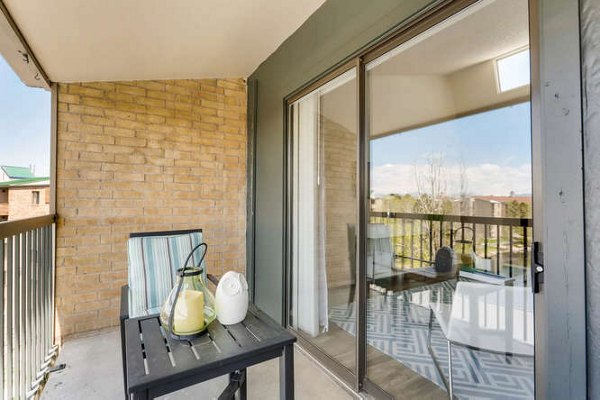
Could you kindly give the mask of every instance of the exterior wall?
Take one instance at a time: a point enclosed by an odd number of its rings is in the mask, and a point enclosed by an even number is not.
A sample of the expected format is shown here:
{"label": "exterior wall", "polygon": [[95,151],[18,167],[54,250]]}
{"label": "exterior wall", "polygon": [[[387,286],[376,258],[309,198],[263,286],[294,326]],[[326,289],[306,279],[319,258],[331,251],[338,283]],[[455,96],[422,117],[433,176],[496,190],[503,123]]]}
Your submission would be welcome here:
{"label": "exterior wall", "polygon": [[593,0],[582,0],[581,5],[582,74],[583,82],[584,108],[584,146],[586,242],[587,318],[588,392],[588,398],[593,399],[600,398],[600,249],[597,245],[600,241],[600,73],[600,13],[600,2]]}
{"label": "exterior wall", "polygon": [[[49,196],[50,188],[46,186],[47,187],[13,187],[8,189],[8,220],[15,220],[35,217],[49,214]],[[35,191],[39,192],[39,204],[33,204],[32,198],[34,190]]]}
{"label": "exterior wall", "polygon": [[56,281],[57,335],[62,336],[117,325],[121,286],[127,282],[127,263],[126,242],[131,232],[202,228],[209,247],[207,262],[209,273],[220,274],[228,270],[245,271],[246,127],[246,85],[243,79],[202,80],[115,82],[72,84],[60,84],[58,95],[57,174],[57,276]]}
{"label": "exterior wall", "polygon": [[249,252],[248,264],[254,276],[254,302],[277,321],[282,321],[284,310],[283,300],[284,276],[284,169],[284,142],[285,138],[283,100],[289,94],[399,24],[430,3],[430,0],[381,0],[374,2],[359,0],[328,0],[249,77],[249,87],[253,89],[249,96],[257,113],[251,116],[253,133],[250,138],[250,146],[255,151],[253,189],[254,212],[249,212],[254,232],[253,253]]}

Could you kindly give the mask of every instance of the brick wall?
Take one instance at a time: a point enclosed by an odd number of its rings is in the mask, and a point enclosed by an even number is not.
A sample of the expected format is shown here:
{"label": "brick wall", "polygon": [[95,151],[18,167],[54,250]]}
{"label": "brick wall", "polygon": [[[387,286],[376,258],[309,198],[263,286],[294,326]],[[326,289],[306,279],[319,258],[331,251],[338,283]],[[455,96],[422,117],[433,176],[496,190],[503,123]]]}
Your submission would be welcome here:
{"label": "brick wall", "polygon": [[130,232],[194,228],[202,227],[209,247],[207,262],[209,272],[219,274],[231,269],[245,271],[246,126],[246,85],[242,79],[188,80],[60,84],[58,98],[57,211],[59,218],[57,232],[57,333],[59,337],[118,324],[119,289],[127,280],[126,242]]}
{"label": "brick wall", "polygon": [[357,190],[356,186],[357,176],[357,134],[345,128],[341,125],[322,116],[321,126],[323,141],[323,162],[325,193],[324,200],[325,222],[326,231],[325,238],[325,259],[327,267],[327,274],[328,286],[332,288],[349,285],[355,282],[356,266],[350,264],[355,258],[354,250],[351,253],[350,246],[354,240],[349,237],[349,228],[354,234],[357,221]]}

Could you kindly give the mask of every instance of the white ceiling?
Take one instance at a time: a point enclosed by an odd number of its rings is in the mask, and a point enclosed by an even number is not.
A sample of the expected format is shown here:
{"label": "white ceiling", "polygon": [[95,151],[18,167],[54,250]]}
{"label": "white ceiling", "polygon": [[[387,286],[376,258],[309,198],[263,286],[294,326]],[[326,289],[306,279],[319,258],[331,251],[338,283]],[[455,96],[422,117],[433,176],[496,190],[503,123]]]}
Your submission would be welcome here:
{"label": "white ceiling", "polygon": [[247,77],[326,0],[61,0],[3,0],[6,6],[50,79],[57,82],[84,81],[168,79],[231,77]]}
{"label": "white ceiling", "polygon": [[528,0],[484,0],[457,14],[425,33],[395,49],[375,62],[380,64],[377,68],[377,74],[386,75],[436,74],[444,75],[491,59],[529,44],[528,8]]}

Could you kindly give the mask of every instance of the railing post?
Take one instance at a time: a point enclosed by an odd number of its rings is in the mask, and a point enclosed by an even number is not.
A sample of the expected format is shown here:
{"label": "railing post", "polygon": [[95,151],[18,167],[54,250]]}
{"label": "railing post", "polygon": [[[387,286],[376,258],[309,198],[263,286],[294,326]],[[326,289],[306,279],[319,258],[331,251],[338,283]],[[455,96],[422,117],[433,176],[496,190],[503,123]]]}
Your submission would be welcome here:
{"label": "railing post", "polygon": [[43,335],[42,333],[43,340],[42,367],[46,360],[48,350],[46,337],[47,333],[47,301],[48,297],[47,284],[47,253],[46,249],[47,243],[47,231],[46,227],[42,227],[42,247],[41,249],[43,257],[42,262],[42,274],[43,296],[43,301],[42,305],[43,309],[42,315],[42,319]]}
{"label": "railing post", "polygon": [[36,381],[38,378],[36,369],[40,364],[40,355],[41,351],[40,340],[41,336],[40,323],[40,308],[39,304],[41,300],[39,286],[39,277],[40,255],[39,249],[41,244],[40,229],[38,228],[34,230],[34,244],[35,242],[34,259],[34,306],[33,310],[34,316],[35,333],[34,358],[34,377]]}
{"label": "railing post", "polygon": [[35,316],[34,310],[35,304],[33,295],[35,286],[34,274],[35,256],[34,250],[36,245],[35,238],[35,230],[27,232],[28,240],[28,264],[27,268],[28,272],[28,285],[27,296],[28,308],[27,306],[28,336],[27,375],[28,377],[26,390],[30,391],[32,387],[32,384],[35,379],[34,363],[35,357],[35,330],[34,326]]}
{"label": "railing post", "polygon": [[464,227],[464,222],[461,221],[461,250],[464,255],[465,250],[464,235],[465,230]]}
{"label": "railing post", "polygon": [[488,224],[484,224],[484,258],[488,259],[488,234],[489,226]]}
{"label": "railing post", "polygon": [[496,257],[496,271],[497,275],[500,275],[500,250],[501,232],[500,225],[496,225],[497,238],[496,249],[497,250]]}
{"label": "railing post", "polygon": [[405,219],[403,218],[401,219],[402,225],[402,251],[401,258],[403,259],[402,262],[402,269],[404,269],[404,257],[406,250],[406,237],[405,239],[406,233],[406,228]]}
{"label": "railing post", "polygon": [[527,286],[527,279],[529,272],[527,271],[528,267],[528,235],[528,230],[526,225],[524,225],[523,228],[524,251],[524,257],[523,261],[524,265],[524,271],[523,278],[524,286]]}
{"label": "railing post", "polygon": [[0,354],[3,356],[0,360],[0,395],[3,400],[6,397],[4,391],[6,386],[5,378],[4,361],[5,355],[4,351],[5,347],[4,336],[4,331],[5,325],[4,321],[6,314],[4,306],[5,306],[5,293],[4,286],[5,288],[4,271],[6,270],[5,255],[5,240],[3,237],[0,241],[0,311],[2,314],[0,317],[0,348],[1,346]]}
{"label": "railing post", "polygon": [[513,229],[512,225],[510,226],[509,227],[509,277],[513,277]]}
{"label": "railing post", "polygon": [[6,285],[6,345],[6,353],[2,355],[6,365],[5,369],[6,373],[6,378],[5,393],[7,398],[12,398],[13,396],[12,388],[14,368],[12,363],[13,347],[13,273],[14,269],[13,260],[13,238],[9,237],[7,240],[7,255],[6,268],[7,272]]}
{"label": "railing post", "polygon": [[31,320],[31,330],[33,337],[31,345],[31,385],[28,390],[33,390],[33,388],[37,379],[35,367],[38,365],[38,339],[39,335],[37,321],[38,316],[37,311],[37,272],[38,264],[39,234],[38,236],[39,229],[34,229],[31,233],[31,239],[33,243],[32,249],[31,260],[31,307],[29,310],[33,317]]}
{"label": "railing post", "polygon": [[424,254],[423,251],[423,230],[424,232],[423,225],[423,220],[420,220],[419,229],[419,239],[420,253],[419,251],[420,264],[421,268],[423,265]]}
{"label": "railing post", "polygon": [[429,260],[432,261],[433,259],[433,255],[432,257],[433,251],[433,220],[431,220],[427,222],[429,225]]}
{"label": "railing post", "polygon": [[[476,229],[476,225],[478,225],[474,222],[473,224],[472,222],[472,232],[473,250],[477,255],[477,250]],[[475,260],[472,261],[475,263]]]}
{"label": "railing post", "polygon": [[14,319],[13,342],[15,348],[13,352],[13,367],[14,371],[13,378],[13,394],[16,399],[20,396],[20,384],[19,386],[20,379],[19,356],[21,346],[20,335],[20,317],[21,313],[20,296],[20,268],[21,264],[20,259],[20,234],[16,234],[14,240],[14,276],[13,274],[14,282]]}
{"label": "railing post", "polygon": [[20,340],[19,363],[20,374],[19,385],[20,398],[25,398],[26,388],[27,383],[26,364],[25,362],[27,354],[27,328],[26,317],[27,313],[26,306],[26,282],[27,276],[26,272],[27,258],[27,237],[26,232],[20,233],[21,241],[21,255],[19,268],[20,280]]}
{"label": "railing post", "polygon": [[411,234],[410,239],[411,237],[410,244],[411,264],[411,269],[414,265],[414,220],[411,220]]}

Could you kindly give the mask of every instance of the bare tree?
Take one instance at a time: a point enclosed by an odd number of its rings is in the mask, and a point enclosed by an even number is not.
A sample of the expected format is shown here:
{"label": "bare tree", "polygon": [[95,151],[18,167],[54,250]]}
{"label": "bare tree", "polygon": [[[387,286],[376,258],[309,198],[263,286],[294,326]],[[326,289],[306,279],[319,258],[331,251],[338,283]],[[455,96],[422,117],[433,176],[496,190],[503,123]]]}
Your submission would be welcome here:
{"label": "bare tree", "polygon": [[416,204],[417,212],[428,214],[439,214],[443,213],[443,204],[446,197],[446,177],[443,159],[442,155],[427,155],[426,162],[422,167],[415,165],[416,185],[417,185],[418,197]]}
{"label": "bare tree", "polygon": [[[427,155],[425,164],[421,166],[415,164],[415,174],[418,196],[415,206],[415,212],[423,214],[436,214],[440,215],[445,213],[445,204],[448,200],[446,193],[447,176],[442,155]],[[429,259],[433,259],[433,254],[439,246],[441,232],[437,228],[439,223],[432,220],[426,220],[424,226],[420,225],[420,236],[425,239],[427,244],[426,248]],[[428,257],[423,253],[424,258]]]}
{"label": "bare tree", "polygon": [[468,196],[468,180],[466,168],[464,161],[461,160],[459,167],[459,185],[460,207],[460,211],[459,209],[461,215],[470,215],[471,211],[468,202],[467,204]]}

